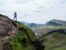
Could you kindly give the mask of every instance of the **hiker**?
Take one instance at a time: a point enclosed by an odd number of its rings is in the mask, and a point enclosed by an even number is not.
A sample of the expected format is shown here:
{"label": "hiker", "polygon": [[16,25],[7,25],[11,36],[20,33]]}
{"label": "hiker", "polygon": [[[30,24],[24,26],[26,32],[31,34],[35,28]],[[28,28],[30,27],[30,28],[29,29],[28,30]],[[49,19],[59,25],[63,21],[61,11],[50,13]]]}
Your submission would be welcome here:
{"label": "hiker", "polygon": [[14,16],[14,20],[18,21],[17,20],[17,13],[15,11]]}

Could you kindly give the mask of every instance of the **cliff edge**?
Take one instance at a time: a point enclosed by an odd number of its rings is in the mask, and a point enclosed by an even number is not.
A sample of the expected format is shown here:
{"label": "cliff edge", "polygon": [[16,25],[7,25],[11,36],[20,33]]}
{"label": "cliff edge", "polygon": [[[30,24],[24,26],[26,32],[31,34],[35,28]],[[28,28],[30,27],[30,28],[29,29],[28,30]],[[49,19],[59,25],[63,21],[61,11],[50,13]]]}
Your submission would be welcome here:
{"label": "cliff edge", "polygon": [[7,40],[10,36],[14,36],[16,33],[18,29],[17,23],[6,16],[1,14],[0,15],[0,50],[4,50],[3,49],[4,44],[8,41]]}

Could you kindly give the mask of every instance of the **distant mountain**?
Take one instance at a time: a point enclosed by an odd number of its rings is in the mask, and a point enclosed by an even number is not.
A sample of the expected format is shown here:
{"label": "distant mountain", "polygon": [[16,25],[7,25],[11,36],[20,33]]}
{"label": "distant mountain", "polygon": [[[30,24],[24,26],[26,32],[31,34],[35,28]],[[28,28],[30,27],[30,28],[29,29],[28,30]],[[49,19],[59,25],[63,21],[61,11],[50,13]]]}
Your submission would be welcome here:
{"label": "distant mountain", "polygon": [[41,28],[41,29],[44,28],[44,29],[48,27],[48,26],[52,27],[53,26],[65,26],[66,25],[66,21],[59,20],[53,19],[49,21],[44,24],[31,23],[21,21],[23,22],[20,22],[24,24],[33,30],[37,29],[37,30]]}
{"label": "distant mountain", "polygon": [[42,34],[46,34],[46,33],[56,29],[60,29],[64,28],[62,29],[66,28],[65,24],[66,26],[66,21],[58,20],[55,19],[51,20],[44,24],[39,26],[35,25],[37,26],[33,28],[31,28],[35,34],[39,35],[40,37]]}
{"label": "distant mountain", "polygon": [[57,26],[62,25],[66,25],[66,21],[59,20],[53,19],[54,20],[51,20],[45,24],[48,25],[52,25]]}
{"label": "distant mountain", "polygon": [[35,28],[33,27],[37,28],[36,27],[44,26],[44,24],[40,24],[34,23],[23,22],[24,21],[20,22],[31,28]]}

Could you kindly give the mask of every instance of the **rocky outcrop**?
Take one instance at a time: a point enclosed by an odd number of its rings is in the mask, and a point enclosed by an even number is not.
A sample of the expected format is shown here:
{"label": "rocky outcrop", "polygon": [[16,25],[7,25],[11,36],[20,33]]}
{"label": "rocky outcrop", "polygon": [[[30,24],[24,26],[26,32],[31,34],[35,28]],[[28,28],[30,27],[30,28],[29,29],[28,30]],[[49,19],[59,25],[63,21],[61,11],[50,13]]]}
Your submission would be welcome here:
{"label": "rocky outcrop", "polygon": [[17,23],[14,21],[8,18],[7,16],[3,15],[0,14],[0,50],[3,50],[5,42],[6,43],[7,43],[7,39],[11,36],[14,36],[16,33],[18,29]]}

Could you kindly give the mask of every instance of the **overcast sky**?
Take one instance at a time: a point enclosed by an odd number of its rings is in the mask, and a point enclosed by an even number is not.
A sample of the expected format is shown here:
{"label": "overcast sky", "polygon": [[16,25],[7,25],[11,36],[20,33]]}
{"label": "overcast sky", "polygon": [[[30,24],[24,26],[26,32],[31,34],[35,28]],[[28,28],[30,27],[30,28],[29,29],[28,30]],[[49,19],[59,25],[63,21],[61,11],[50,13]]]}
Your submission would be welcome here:
{"label": "overcast sky", "polygon": [[66,0],[0,0],[0,13],[8,16],[12,19],[13,19],[13,13],[16,11],[18,15],[18,20],[21,21],[31,22],[36,23],[44,23],[52,19],[66,20]]}

